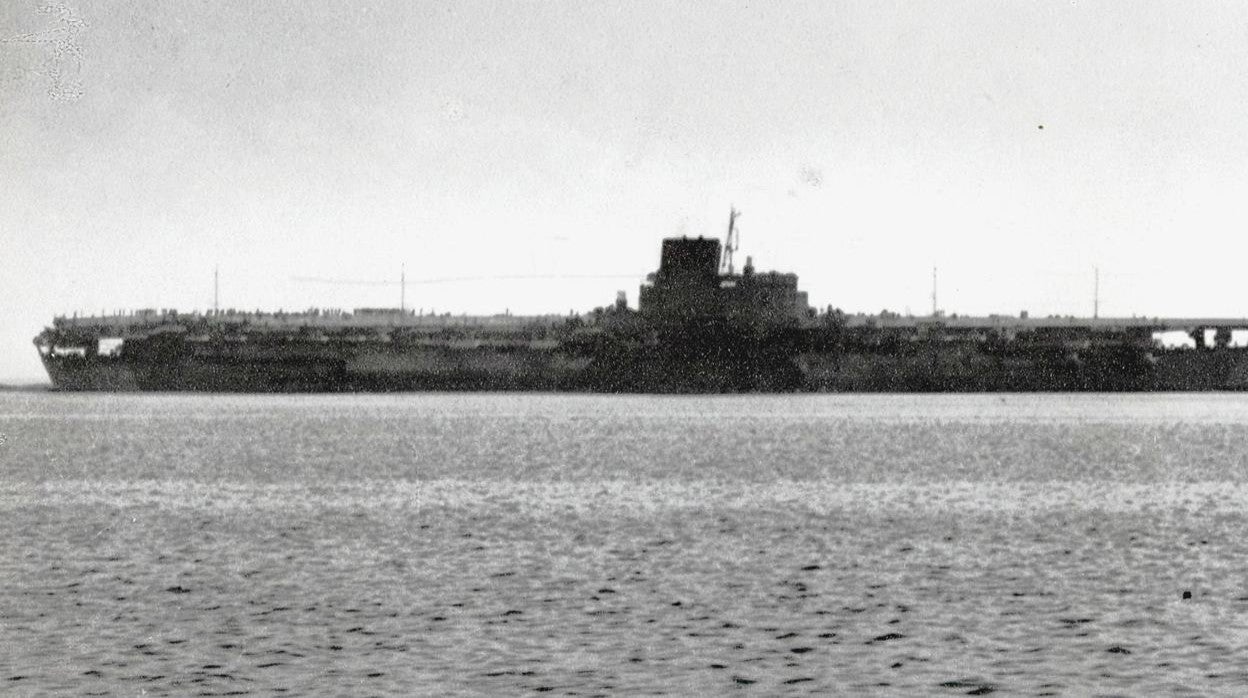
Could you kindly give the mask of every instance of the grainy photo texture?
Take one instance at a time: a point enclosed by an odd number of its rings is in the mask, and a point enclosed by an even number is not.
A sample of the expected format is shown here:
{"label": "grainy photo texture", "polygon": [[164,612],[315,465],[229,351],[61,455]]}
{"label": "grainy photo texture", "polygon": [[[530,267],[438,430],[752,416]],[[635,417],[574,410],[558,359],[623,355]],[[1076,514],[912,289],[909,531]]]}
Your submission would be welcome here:
{"label": "grainy photo texture", "polygon": [[15,695],[1035,695],[1240,694],[1248,690],[1248,297],[1242,289],[1247,167],[1248,7],[1237,3],[951,2],[202,2],[14,0],[0,7],[0,687]]}

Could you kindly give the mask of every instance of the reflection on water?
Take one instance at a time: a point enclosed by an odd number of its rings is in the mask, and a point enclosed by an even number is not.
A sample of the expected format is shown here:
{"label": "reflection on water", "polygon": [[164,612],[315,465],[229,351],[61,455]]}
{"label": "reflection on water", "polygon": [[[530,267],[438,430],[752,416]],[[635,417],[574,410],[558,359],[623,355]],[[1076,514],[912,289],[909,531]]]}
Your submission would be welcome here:
{"label": "reflection on water", "polygon": [[6,692],[131,695],[503,693],[709,693],[740,688],[765,693],[1048,694],[1194,692],[1238,693],[1248,680],[1248,520],[1248,396],[806,396],[699,398],[512,395],[222,396],[0,394],[0,600],[6,650],[0,654],[0,679]]}

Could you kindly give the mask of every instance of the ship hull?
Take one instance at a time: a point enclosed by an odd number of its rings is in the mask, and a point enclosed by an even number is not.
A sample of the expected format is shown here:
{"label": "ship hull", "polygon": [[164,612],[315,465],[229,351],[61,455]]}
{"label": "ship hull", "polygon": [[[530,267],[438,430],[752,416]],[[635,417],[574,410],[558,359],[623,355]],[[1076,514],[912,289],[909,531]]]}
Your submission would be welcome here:
{"label": "ship hull", "polygon": [[375,347],[278,352],[197,351],[135,352],[121,356],[43,356],[54,389],[74,391],[346,392],[435,391],[516,391],[652,393],[845,392],[1248,391],[1248,350],[1234,349],[1154,351],[1114,351],[1073,356],[1056,352],[995,354],[968,347],[939,347],[900,352],[777,349],[745,344],[695,343],[678,348],[634,347],[608,348],[586,354],[554,348]]}
{"label": "ship hull", "polygon": [[939,351],[923,351],[900,355],[865,352],[806,354],[799,358],[804,379],[802,390],[820,392],[1167,392],[1248,390],[1248,351],[1241,349],[1145,351],[1117,350],[1073,356],[1059,352],[1044,351],[1004,354],[985,353],[972,348],[952,348]]}

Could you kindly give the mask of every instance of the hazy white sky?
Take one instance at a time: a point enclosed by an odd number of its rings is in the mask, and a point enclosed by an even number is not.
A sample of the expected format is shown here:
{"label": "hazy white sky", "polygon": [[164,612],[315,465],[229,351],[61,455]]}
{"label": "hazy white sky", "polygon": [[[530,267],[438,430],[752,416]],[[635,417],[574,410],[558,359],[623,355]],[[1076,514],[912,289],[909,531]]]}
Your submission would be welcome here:
{"label": "hazy white sky", "polygon": [[730,203],[742,210],[743,249],[760,268],[797,272],[813,303],[858,311],[929,311],[931,267],[940,266],[940,305],[949,312],[1091,313],[1093,265],[1101,267],[1102,314],[1248,316],[1248,273],[1241,240],[1248,209],[1248,4],[1240,2],[688,2],[111,2],[10,0],[0,10],[0,382],[42,377],[31,338],[57,313],[140,307],[211,307],[213,267],[220,265],[222,306],[285,309],[398,305],[397,285],[327,285],[297,277],[395,281],[405,263],[408,278],[599,276],[410,284],[409,305],[452,312],[567,312],[609,303],[621,288],[635,304],[638,282],[657,265],[659,239],[678,234],[722,235]]}

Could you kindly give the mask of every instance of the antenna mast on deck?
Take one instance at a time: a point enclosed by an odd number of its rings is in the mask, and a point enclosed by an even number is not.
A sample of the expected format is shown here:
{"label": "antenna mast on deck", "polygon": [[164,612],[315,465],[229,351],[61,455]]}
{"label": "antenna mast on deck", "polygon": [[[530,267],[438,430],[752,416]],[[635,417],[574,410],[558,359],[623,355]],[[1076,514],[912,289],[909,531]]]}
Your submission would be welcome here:
{"label": "antenna mast on deck", "polygon": [[213,306],[214,314],[219,313],[219,265],[214,267],[214,301]]}
{"label": "antenna mast on deck", "polygon": [[726,270],[729,275],[734,274],[733,257],[733,252],[739,248],[739,233],[735,226],[735,222],[740,213],[734,207],[730,207],[730,217],[727,236],[726,237],[720,266],[721,272]]}
{"label": "antenna mast on deck", "polygon": [[405,279],[405,265],[401,265],[401,273],[400,284],[401,288],[400,307],[401,313],[405,313],[406,310],[405,305],[405,290],[406,286]]}
{"label": "antenna mast on deck", "polygon": [[1095,319],[1099,317],[1099,267],[1094,266],[1094,307],[1093,318]]}
{"label": "antenna mast on deck", "polygon": [[935,317],[938,315],[938,297],[937,292],[938,288],[937,283],[937,267],[933,265],[932,274],[932,316]]}

